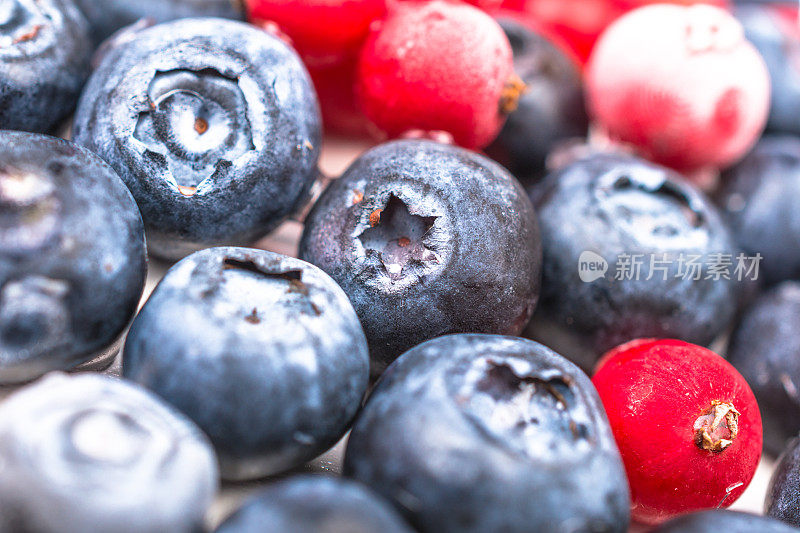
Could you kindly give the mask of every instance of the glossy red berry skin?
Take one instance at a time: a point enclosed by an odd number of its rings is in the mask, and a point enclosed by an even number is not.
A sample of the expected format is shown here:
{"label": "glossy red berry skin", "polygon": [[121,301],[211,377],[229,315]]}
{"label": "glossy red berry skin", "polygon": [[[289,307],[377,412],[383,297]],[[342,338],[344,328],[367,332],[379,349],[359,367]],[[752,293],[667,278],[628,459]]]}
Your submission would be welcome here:
{"label": "glossy red berry skin", "polygon": [[410,1],[391,4],[385,20],[374,26],[361,54],[358,75],[358,99],[366,115],[379,130],[389,137],[398,137],[414,130],[447,132],[461,146],[472,149],[481,149],[495,138],[504,122],[504,88],[513,78],[512,51],[504,32],[494,19],[479,9],[465,3],[445,0],[433,0],[426,2]]}
{"label": "glossy red berry skin", "polygon": [[326,67],[308,68],[316,90],[322,113],[323,123],[326,133],[338,134],[364,138],[369,136],[368,121],[357,102],[355,96],[355,80],[357,64],[357,58],[350,58],[339,64]]}
{"label": "glossy red berry skin", "polygon": [[510,10],[515,10],[523,12],[543,27],[566,43],[573,54],[578,58],[581,65],[585,64],[597,39],[604,29],[625,12],[608,0],[504,0],[503,7]]}
{"label": "glossy red berry skin", "polygon": [[526,13],[550,34],[556,35],[567,44],[572,53],[579,58],[581,65],[586,63],[597,40],[605,29],[615,20],[627,12],[636,8],[655,3],[666,3],[682,5],[689,5],[701,3],[723,7],[727,6],[727,0],[503,0],[502,8]]}
{"label": "glossy red berry skin", "polygon": [[503,0],[465,0],[466,2],[471,4],[490,13],[500,8],[503,3]]}
{"label": "glossy red berry skin", "polygon": [[244,0],[249,21],[259,24],[266,22],[275,23],[291,40],[293,45],[309,67],[320,67],[333,65],[357,54],[369,31],[370,24],[375,20],[381,18],[386,10],[386,0]]}
{"label": "glossy red berry skin", "polygon": [[[631,490],[632,518],[653,525],[682,513],[731,505],[748,486],[757,468],[762,448],[761,416],[753,394],[743,377],[724,359],[708,349],[676,340],[650,340],[644,339],[625,344],[609,352],[600,362],[592,380],[602,400],[625,465]],[[713,430],[708,428],[711,419],[702,415],[727,413]],[[711,437],[712,441],[701,437],[703,427]],[[729,405],[733,410],[722,410]]]}
{"label": "glossy red berry skin", "polygon": [[753,145],[764,128],[769,108],[770,80],[764,61],[752,45],[745,40],[741,25],[727,11],[709,6],[652,5],[634,10],[618,20],[607,29],[594,49],[587,68],[587,96],[589,109],[598,126],[612,139],[635,147],[641,155],[658,163],[686,172],[726,167],[742,157]]}

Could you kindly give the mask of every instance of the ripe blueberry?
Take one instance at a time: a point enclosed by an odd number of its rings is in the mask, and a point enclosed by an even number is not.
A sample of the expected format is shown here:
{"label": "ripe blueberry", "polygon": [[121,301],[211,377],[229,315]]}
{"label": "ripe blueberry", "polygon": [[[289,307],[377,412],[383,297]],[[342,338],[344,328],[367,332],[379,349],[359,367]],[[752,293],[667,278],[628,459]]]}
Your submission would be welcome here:
{"label": "ripe blueberry", "polygon": [[745,36],[756,48],[764,59],[771,78],[771,104],[767,130],[773,132],[800,134],[800,126],[794,118],[800,114],[800,65],[797,60],[800,55],[800,28],[798,28],[798,7],[795,3],[770,1],[770,5],[755,5],[751,1],[735,7],[733,12],[744,28]]}
{"label": "ripe blueberry", "polygon": [[522,180],[539,180],[545,173],[545,160],[556,144],[567,139],[585,137],[588,129],[588,120],[584,106],[581,75],[577,67],[567,55],[544,37],[511,18],[500,18],[499,22],[510,41],[514,58],[514,69],[528,88],[521,96],[516,110],[510,113],[506,122],[497,139],[487,150],[489,154],[503,164]]}
{"label": "ripe blueberry", "polygon": [[655,533],[716,533],[722,531],[726,533],[751,533],[755,532],[764,533],[797,533],[797,529],[773,519],[748,513],[722,510],[712,510],[688,514],[674,519],[652,531]]}
{"label": "ripe blueberry", "polygon": [[587,376],[567,360],[534,341],[493,335],[462,334],[439,337],[411,349],[391,365],[378,383],[353,427],[346,451],[344,474],[363,482],[394,502],[420,532],[563,531],[567,523],[570,531],[623,532],[627,530],[629,501],[623,466],[598,397]]}
{"label": "ripe blueberry", "polygon": [[318,105],[308,75],[296,54],[281,40],[246,24],[225,19],[182,19],[143,30],[130,41],[111,49],[91,78],[75,116],[74,139],[95,152],[117,170],[138,203],[147,228],[149,249],[156,255],[176,260],[196,249],[217,244],[250,243],[268,232],[302,203],[316,177],[321,134]]}
{"label": "ripe blueberry", "polygon": [[795,437],[787,445],[778,461],[770,481],[765,502],[765,511],[768,516],[800,528],[800,438]]}
{"label": "ripe blueberry", "polygon": [[800,249],[795,245],[800,239],[800,213],[796,210],[795,199],[800,193],[800,140],[789,136],[775,137],[769,136],[762,139],[752,152],[740,163],[723,174],[722,185],[715,197],[738,245],[751,254],[761,254],[763,260],[760,265],[763,281],[770,285],[788,279],[800,279]]}
{"label": "ripe blueberry", "polygon": [[[737,249],[714,206],[698,191],[674,172],[631,156],[604,154],[595,154],[576,161],[550,176],[532,191],[540,218],[544,254],[542,302],[532,324],[531,335],[589,369],[600,354],[618,344],[643,336],[674,337],[701,344],[708,344],[727,327],[736,309],[739,285],[734,281]],[[600,277],[579,277],[587,257],[593,268],[599,262],[604,268],[595,271]],[[715,276],[714,271],[725,273],[730,279]]]}
{"label": "ripe blueberry", "polygon": [[92,39],[98,44],[121,28],[133,24],[142,19],[147,19],[156,23],[165,22],[181,18],[207,16],[242,19],[244,14],[239,0],[85,0],[73,0],[84,14],[89,23]]}
{"label": "ripe blueberry", "polygon": [[462,149],[429,141],[402,140],[382,145],[361,156],[339,179],[332,182],[308,217],[300,248],[301,257],[328,272],[348,294],[364,327],[369,343],[375,375],[404,351],[421,342],[446,333],[469,332],[519,334],[531,316],[538,297],[541,255],[538,228],[533,208],[517,181],[498,165],[484,157]]}
{"label": "ripe blueberry", "polygon": [[218,485],[217,465],[211,445],[195,425],[150,393],[123,380],[95,374],[71,376],[54,374],[13,394],[0,405],[0,530],[51,533],[98,531],[117,532],[200,531],[207,507],[211,504]]}
{"label": "ripe blueberry", "polygon": [[124,347],[123,375],[149,388],[193,419],[210,437],[218,454],[225,479],[247,479],[280,472],[296,467],[329,448],[344,434],[360,403],[368,382],[368,358],[365,338],[347,297],[335,283],[317,268],[299,260],[260,250],[240,248],[212,248],[190,255],[170,269],[134,321]]}
{"label": "ripe blueberry", "polygon": [[260,532],[291,533],[333,532],[394,533],[411,533],[411,529],[405,524],[403,519],[391,505],[361,485],[346,479],[323,476],[306,476],[294,477],[274,483],[252,497],[217,529],[215,533],[253,533]]}
{"label": "ripe blueberry", "polygon": [[41,135],[8,131],[0,133],[0,383],[30,380],[54,369],[67,369],[114,349],[113,345],[133,317],[144,286],[146,266],[144,231],[140,215],[130,194],[114,171],[98,158],[81,147],[65,141]]}
{"label": "ripe blueberry", "polygon": [[732,335],[727,358],[747,380],[753,389],[762,411],[766,451],[775,456],[781,453],[787,440],[800,433],[800,361],[797,356],[800,351],[800,340],[796,333],[800,327],[800,282],[784,282],[758,297],[745,311],[741,321]]}
{"label": "ripe blueberry", "polygon": [[90,69],[89,61],[92,51],[86,21],[71,0],[3,0],[0,4],[0,129],[17,130],[45,133],[50,131],[73,110]]}

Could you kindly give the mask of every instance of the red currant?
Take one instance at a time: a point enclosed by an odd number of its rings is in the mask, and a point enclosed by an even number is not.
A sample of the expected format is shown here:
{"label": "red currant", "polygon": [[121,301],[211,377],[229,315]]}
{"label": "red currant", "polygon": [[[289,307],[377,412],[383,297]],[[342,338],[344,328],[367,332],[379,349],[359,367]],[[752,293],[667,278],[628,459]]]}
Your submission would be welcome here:
{"label": "red currant", "polygon": [[488,12],[491,12],[501,7],[503,0],[464,0],[467,2]]}
{"label": "red currant", "polygon": [[769,109],[770,80],[764,62],[753,46],[745,40],[741,25],[727,11],[709,6],[652,5],[634,10],[612,24],[601,38],[593,52],[587,69],[587,95],[590,111],[598,124],[613,140],[633,145],[642,155],[656,162],[687,172],[728,166],[741,157],[755,143],[764,127]]}
{"label": "red currant", "polygon": [[318,68],[310,67],[309,71],[315,86],[322,113],[324,127],[327,132],[359,137],[368,137],[368,121],[358,105],[355,96],[355,80],[357,60],[354,58],[346,60],[342,64]]}
{"label": "red currant", "polygon": [[521,87],[514,82],[511,47],[501,27],[487,14],[471,5],[443,0],[434,0],[426,2],[410,1],[391,4],[386,18],[374,27],[362,51],[358,74],[358,98],[365,113],[378,129],[391,137],[399,137],[413,130],[447,132],[459,145],[474,149],[482,148],[494,139],[502,126],[507,113],[515,107]]}
{"label": "red currant", "polygon": [[722,357],[705,348],[676,340],[644,340],[633,341],[609,352],[600,362],[592,380],[602,400],[623,459],[631,488],[632,518],[642,522],[655,524],[681,513],[729,505],[740,496],[752,479],[760,458],[762,446],[761,416],[753,394],[743,377]]}
{"label": "red currant", "polygon": [[566,43],[574,54],[579,58],[581,64],[585,63],[599,35],[613,21],[625,12],[621,9],[615,6],[608,0],[505,0],[504,7],[523,11]]}
{"label": "red currant", "polygon": [[570,49],[580,60],[581,64],[585,64],[599,36],[612,22],[627,12],[638,7],[655,3],[667,3],[685,5],[701,3],[724,7],[728,4],[727,0],[503,0],[503,9],[525,12],[549,31],[546,33],[553,33],[568,44]]}
{"label": "red currant", "polygon": [[326,66],[344,61],[348,57],[355,56],[368,33],[370,24],[383,15],[386,9],[386,0],[245,0],[248,17],[254,23],[273,22],[292,40],[293,44],[308,66]]}

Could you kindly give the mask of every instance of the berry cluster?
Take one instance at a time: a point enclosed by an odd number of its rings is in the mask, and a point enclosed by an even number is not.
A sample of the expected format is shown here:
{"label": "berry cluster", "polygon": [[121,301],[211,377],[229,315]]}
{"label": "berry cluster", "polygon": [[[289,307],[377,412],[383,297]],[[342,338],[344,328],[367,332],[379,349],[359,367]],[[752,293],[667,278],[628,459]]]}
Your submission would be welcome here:
{"label": "berry cluster", "polygon": [[[5,0],[0,3],[0,533],[146,532],[459,532],[625,533],[633,522],[660,532],[800,531],[800,225],[793,202],[800,197],[800,9],[792,4],[682,0]],[[762,461],[762,450],[778,460],[765,499],[765,516],[725,510],[745,492]],[[324,476],[286,476],[334,448]],[[225,518],[217,509],[230,493],[255,492]],[[350,160],[340,176],[326,176],[320,169],[333,154]],[[278,228],[293,236],[282,254],[266,236]]]}

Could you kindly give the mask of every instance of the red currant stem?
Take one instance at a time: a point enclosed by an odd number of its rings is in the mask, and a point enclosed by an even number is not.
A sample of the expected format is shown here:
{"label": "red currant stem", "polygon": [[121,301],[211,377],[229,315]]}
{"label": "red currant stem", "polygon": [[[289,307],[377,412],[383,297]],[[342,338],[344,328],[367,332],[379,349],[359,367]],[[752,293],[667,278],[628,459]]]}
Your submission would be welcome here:
{"label": "red currant stem", "polygon": [[502,91],[500,101],[500,112],[504,115],[508,115],[517,109],[520,97],[528,90],[528,88],[524,81],[515,73],[513,73],[506,82]]}
{"label": "red currant stem", "polygon": [[738,433],[739,425],[738,419],[740,414],[731,403],[714,400],[709,408],[695,420],[693,427],[695,444],[701,449],[716,452],[722,452],[732,444]]}

